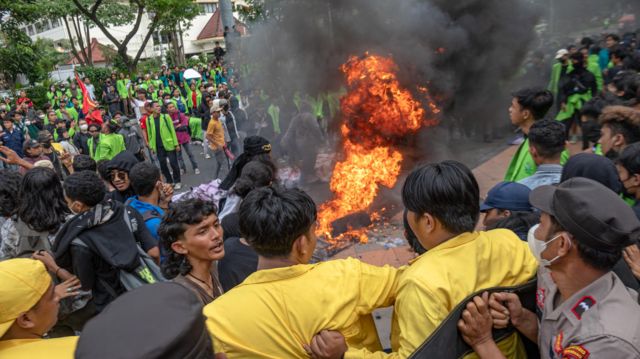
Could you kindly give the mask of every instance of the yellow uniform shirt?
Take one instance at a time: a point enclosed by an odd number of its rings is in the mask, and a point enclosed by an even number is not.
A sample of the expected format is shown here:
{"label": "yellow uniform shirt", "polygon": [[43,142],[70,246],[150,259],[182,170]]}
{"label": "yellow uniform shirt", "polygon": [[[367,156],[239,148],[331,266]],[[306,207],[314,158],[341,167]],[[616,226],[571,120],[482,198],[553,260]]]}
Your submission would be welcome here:
{"label": "yellow uniform shirt", "polygon": [[0,341],[0,358],[23,359],[73,359],[78,337],[74,336],[52,339],[20,339]]}
{"label": "yellow uniform shirt", "polygon": [[389,266],[379,267],[366,264],[350,258],[345,260],[335,260],[317,264],[301,265],[259,271],[252,274],[241,284],[203,308],[216,353],[223,352],[230,358],[308,358],[302,346],[311,342],[313,336],[324,329],[341,331],[350,346],[376,351],[381,349],[374,322],[370,314],[375,308],[392,305],[396,296],[397,270]]}
{"label": "yellow uniform shirt", "polygon": [[[369,353],[363,350],[350,349],[345,358],[407,358],[431,335],[454,307],[471,294],[482,289],[499,286],[511,286],[525,283],[536,274],[537,263],[526,243],[522,241],[511,231],[500,229],[486,232],[464,233],[443,243],[414,259],[399,277],[398,292],[394,309],[391,339],[393,354]],[[509,358],[516,358],[524,349],[516,333],[497,344]]]}

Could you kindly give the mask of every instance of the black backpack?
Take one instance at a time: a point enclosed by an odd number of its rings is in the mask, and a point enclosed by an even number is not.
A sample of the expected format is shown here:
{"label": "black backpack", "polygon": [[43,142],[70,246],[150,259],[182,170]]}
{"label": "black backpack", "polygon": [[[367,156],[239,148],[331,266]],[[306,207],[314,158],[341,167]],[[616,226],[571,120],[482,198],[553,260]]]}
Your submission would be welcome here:
{"label": "black backpack", "polygon": [[[527,308],[535,313],[536,307],[535,299],[537,287],[537,280],[534,279],[526,283],[518,286],[506,287],[496,287],[482,290],[468,296],[453,309],[446,318],[426,340],[423,344],[414,351],[410,358],[425,358],[456,359],[461,358],[473,352],[473,349],[465,343],[457,328],[457,324],[468,303],[476,296],[480,296],[485,292],[493,293],[496,292],[511,292],[518,295],[522,304],[523,308]],[[521,336],[524,343],[528,358],[539,358],[540,356],[536,344]],[[497,342],[507,337],[516,331],[514,327],[510,326],[504,329],[493,329],[493,338]]]}

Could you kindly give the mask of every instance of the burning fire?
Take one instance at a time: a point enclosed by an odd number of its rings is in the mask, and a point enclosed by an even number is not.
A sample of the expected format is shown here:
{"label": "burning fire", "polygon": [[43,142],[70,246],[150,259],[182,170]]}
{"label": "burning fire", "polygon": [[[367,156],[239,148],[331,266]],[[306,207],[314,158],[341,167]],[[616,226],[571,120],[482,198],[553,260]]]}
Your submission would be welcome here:
{"label": "burning fire", "polygon": [[[318,233],[324,236],[330,241],[337,241],[346,236],[356,236],[363,242],[367,242],[366,229],[350,230],[333,239],[331,232],[331,224],[336,220],[357,212],[366,211],[373,202],[378,193],[380,184],[392,189],[400,173],[403,156],[394,146],[397,140],[410,133],[414,133],[423,126],[429,126],[436,123],[435,119],[427,120],[421,102],[416,100],[408,90],[401,87],[396,75],[398,68],[391,58],[367,54],[364,58],[352,57],[340,68],[345,76],[349,91],[341,100],[342,128],[344,159],[335,165],[329,186],[334,195],[334,199],[321,205],[318,217]],[[424,86],[418,90],[425,97],[427,105],[431,114],[436,114],[440,111],[430,97],[428,91]],[[374,212],[370,217],[378,217]]]}

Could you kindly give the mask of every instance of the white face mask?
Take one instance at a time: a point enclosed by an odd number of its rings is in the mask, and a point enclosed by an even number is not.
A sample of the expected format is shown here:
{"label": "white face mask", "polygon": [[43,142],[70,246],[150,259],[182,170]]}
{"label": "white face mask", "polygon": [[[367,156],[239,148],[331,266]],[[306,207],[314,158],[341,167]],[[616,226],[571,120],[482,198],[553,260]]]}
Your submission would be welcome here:
{"label": "white face mask", "polygon": [[542,258],[542,254],[546,249],[550,243],[557,239],[561,237],[561,235],[558,235],[546,242],[540,240],[535,237],[535,232],[540,225],[541,224],[535,224],[529,231],[527,237],[527,241],[530,249],[532,253],[540,265],[545,267],[549,267],[555,261],[561,257],[557,255],[553,259],[549,260]]}
{"label": "white face mask", "polygon": [[83,131],[87,131],[88,129],[88,125],[84,124],[82,125],[80,125],[80,130]]}

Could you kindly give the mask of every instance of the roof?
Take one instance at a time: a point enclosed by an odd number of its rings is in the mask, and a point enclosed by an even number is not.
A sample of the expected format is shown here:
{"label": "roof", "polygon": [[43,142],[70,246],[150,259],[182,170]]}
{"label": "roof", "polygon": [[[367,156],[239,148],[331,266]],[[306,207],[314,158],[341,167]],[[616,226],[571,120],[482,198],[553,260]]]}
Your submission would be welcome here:
{"label": "roof", "polygon": [[[215,38],[219,38],[224,36],[224,27],[222,23],[220,9],[218,8],[212,15],[203,28],[199,34],[196,40],[201,40]],[[246,25],[234,17],[234,20],[236,28],[242,35],[247,35],[247,30]]]}
{"label": "roof", "polygon": [[[105,45],[98,42],[96,38],[92,38],[90,45],[92,61],[93,64],[103,63],[107,62],[107,57],[105,56],[105,52],[114,51],[114,50]],[[73,64],[78,62],[76,58],[71,54],[71,58],[67,62],[68,65]]]}

